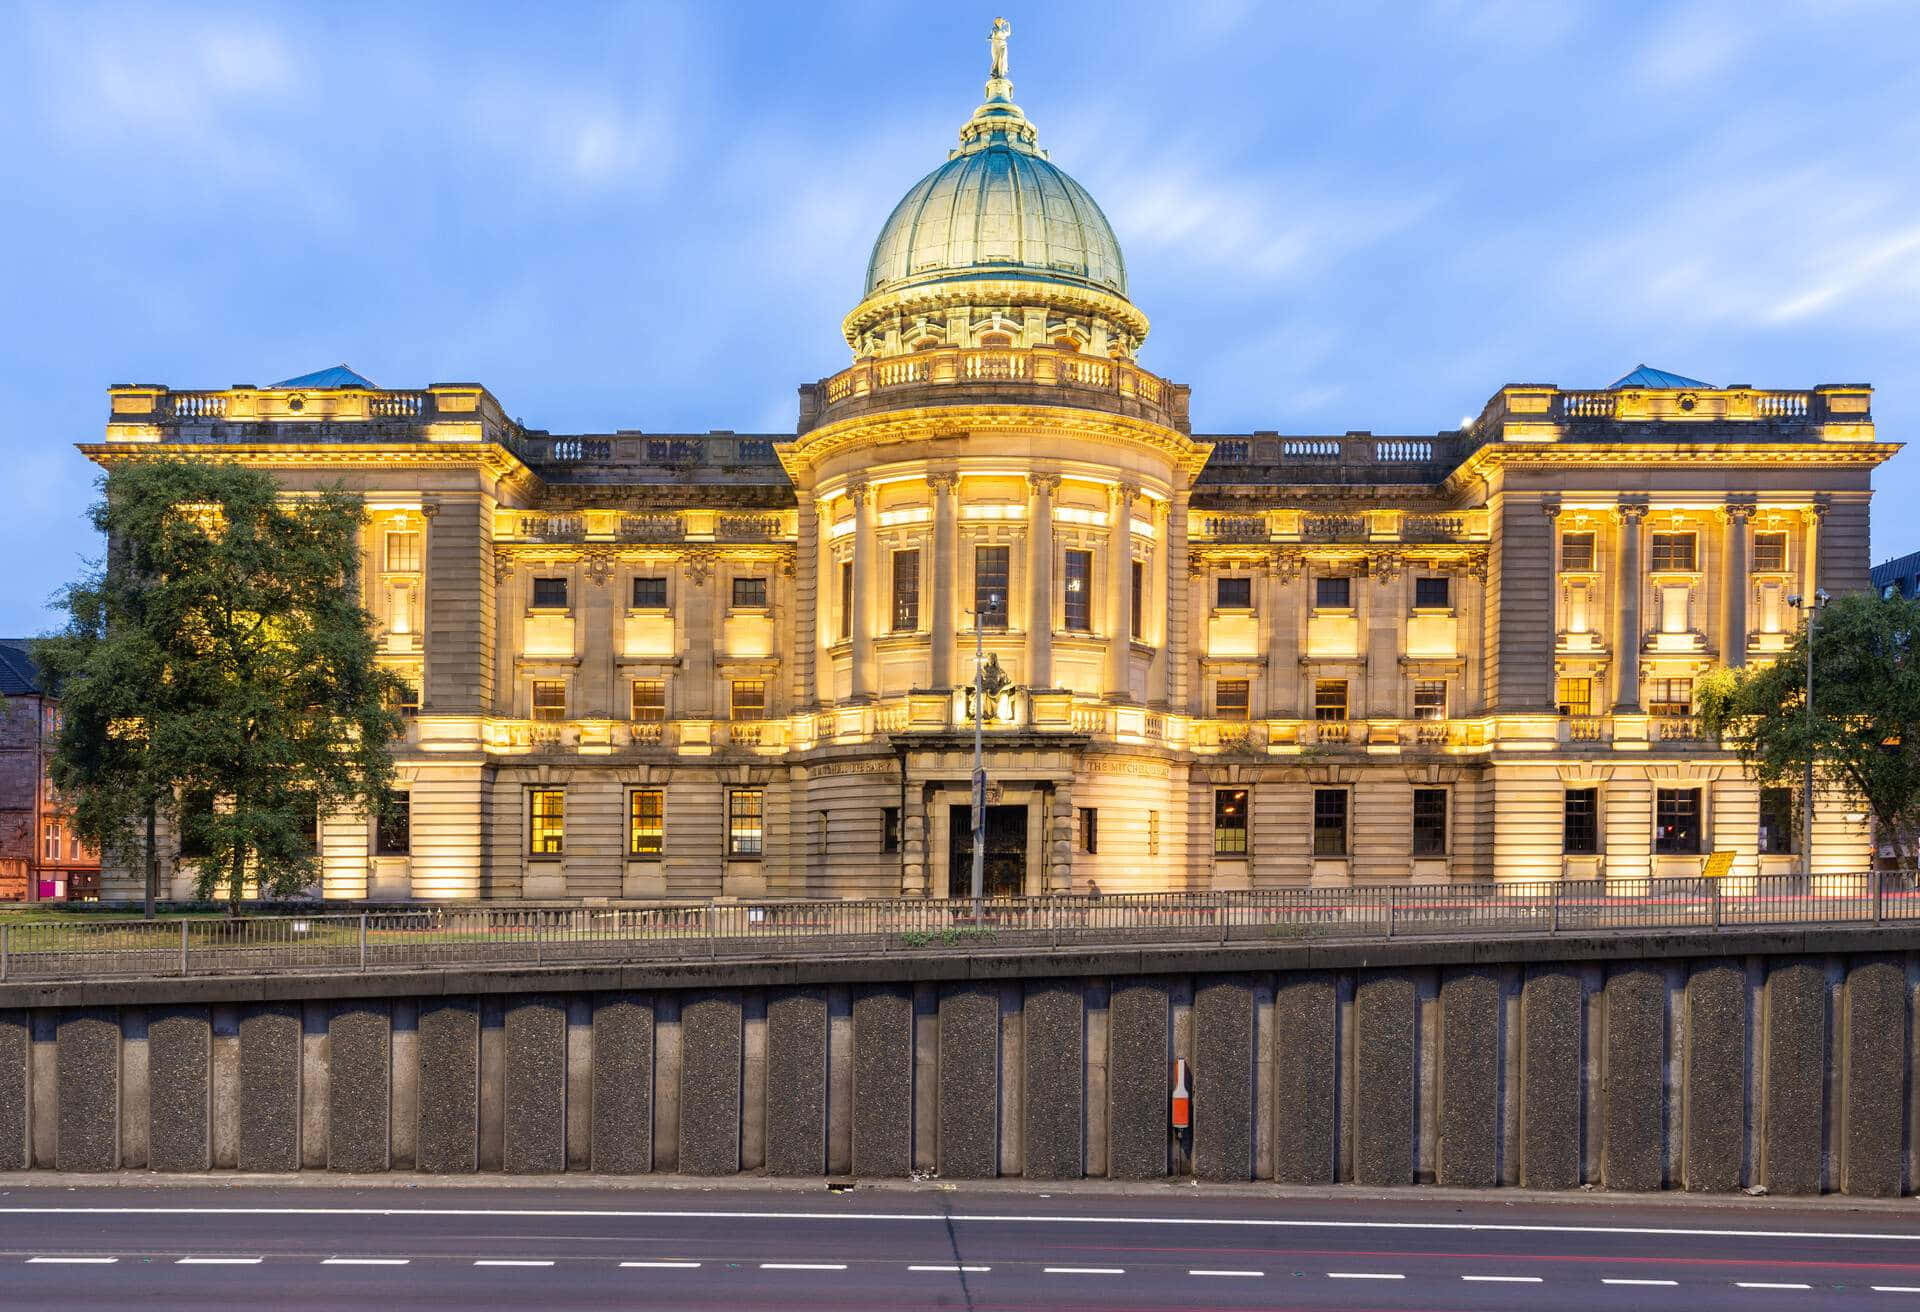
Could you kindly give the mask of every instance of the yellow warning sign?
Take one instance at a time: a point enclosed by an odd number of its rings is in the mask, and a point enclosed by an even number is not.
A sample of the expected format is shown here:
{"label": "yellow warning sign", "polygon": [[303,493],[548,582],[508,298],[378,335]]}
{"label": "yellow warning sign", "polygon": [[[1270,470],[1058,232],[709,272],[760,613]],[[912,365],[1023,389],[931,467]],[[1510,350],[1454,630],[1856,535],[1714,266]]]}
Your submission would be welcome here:
{"label": "yellow warning sign", "polygon": [[1714,879],[1724,878],[1730,874],[1735,854],[1730,851],[1715,851],[1708,856],[1703,871],[1703,878]]}

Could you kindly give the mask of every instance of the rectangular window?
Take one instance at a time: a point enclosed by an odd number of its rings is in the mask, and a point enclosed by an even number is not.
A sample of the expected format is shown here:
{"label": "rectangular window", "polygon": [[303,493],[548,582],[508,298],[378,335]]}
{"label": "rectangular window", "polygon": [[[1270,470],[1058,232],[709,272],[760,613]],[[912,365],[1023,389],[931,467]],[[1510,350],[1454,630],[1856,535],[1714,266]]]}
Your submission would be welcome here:
{"label": "rectangular window", "polygon": [[201,860],[211,855],[209,828],[215,812],[215,800],[212,793],[201,791],[186,792],[180,797],[179,816],[180,829],[178,854],[182,860]]}
{"label": "rectangular window", "polygon": [[894,551],[892,558],[893,567],[892,590],[892,629],[897,632],[910,632],[917,629],[919,620],[920,586],[920,553],[917,549]]}
{"label": "rectangular window", "polygon": [[768,592],[766,577],[737,577],[732,580],[732,606],[736,609],[765,609],[768,604]]}
{"label": "rectangular window", "polygon": [[532,685],[532,718],[537,721],[559,721],[566,719],[566,683],[560,680],[535,680]]}
{"label": "rectangular window", "polygon": [[1091,630],[1091,585],[1092,555],[1091,551],[1070,549],[1063,553],[1064,588],[1063,597],[1063,628],[1072,632],[1087,632]]}
{"label": "rectangular window", "polygon": [[568,580],[562,577],[533,578],[532,604],[536,608],[565,609],[568,604]]}
{"label": "rectangular window", "polygon": [[1562,534],[1560,544],[1560,570],[1564,572],[1591,572],[1595,566],[1595,534],[1591,532],[1571,532]]}
{"label": "rectangular window", "polygon": [[1147,855],[1151,857],[1159,855],[1159,811],[1150,809],[1147,813]]}
{"label": "rectangular window", "polygon": [[1133,640],[1142,640],[1144,636],[1144,562],[1135,560],[1131,564],[1130,618],[1130,635]]}
{"label": "rectangular window", "polygon": [[1251,608],[1251,577],[1222,577],[1216,580],[1216,608],[1224,610],[1235,609],[1245,610]]}
{"label": "rectangular window", "polygon": [[1415,789],[1413,795],[1412,848],[1414,856],[1442,856],[1447,850],[1448,793],[1446,789]]}
{"label": "rectangular window", "polygon": [[1004,546],[980,546],[975,549],[974,609],[977,627],[990,630],[1006,630],[1008,626],[1009,548]]}
{"label": "rectangular window", "polygon": [[663,576],[643,576],[632,579],[632,596],[631,605],[633,609],[650,609],[663,610],[667,608],[667,579]]}
{"label": "rectangular window", "polygon": [[1323,577],[1315,580],[1315,607],[1319,609],[1345,609],[1350,607],[1350,578],[1343,577]]}
{"label": "rectangular window", "polygon": [[1245,679],[1222,679],[1215,682],[1215,716],[1220,719],[1245,721],[1249,718],[1250,681]]}
{"label": "rectangular window", "polygon": [[1783,532],[1756,532],[1753,536],[1753,571],[1758,572],[1784,572],[1787,568],[1787,534]]}
{"label": "rectangular window", "polygon": [[1220,789],[1215,791],[1214,823],[1215,833],[1215,853],[1222,855],[1245,855],[1248,851],[1248,792],[1243,789]]}
{"label": "rectangular window", "polygon": [[1761,788],[1759,796],[1759,818],[1758,845],[1760,853],[1777,855],[1794,853],[1797,849],[1798,826],[1796,822],[1794,790],[1789,787]]}
{"label": "rectangular window", "polygon": [[657,857],[663,854],[664,838],[664,789],[635,789],[629,793],[629,855],[643,857]]}
{"label": "rectangular window", "polygon": [[1654,532],[1650,538],[1650,569],[1655,572],[1693,572],[1696,567],[1696,535],[1691,532]]}
{"label": "rectangular window", "polygon": [[630,719],[635,722],[656,723],[665,721],[664,679],[635,679],[630,682]]}
{"label": "rectangular window", "polygon": [[1413,689],[1413,715],[1416,720],[1426,720],[1439,721],[1447,718],[1447,685],[1445,681],[1417,681]]}
{"label": "rectangular window", "polygon": [[1701,791],[1697,789],[1657,789],[1656,797],[1655,851],[1661,854],[1699,854],[1701,839]]}
{"label": "rectangular window", "polygon": [[43,826],[43,860],[50,862],[57,862],[61,860],[62,832],[58,822],[50,821]]}
{"label": "rectangular window", "polygon": [[388,791],[383,798],[376,825],[375,854],[384,856],[405,855],[410,852],[410,795],[407,791]]}
{"label": "rectangular window", "polygon": [[852,561],[845,561],[840,564],[839,588],[840,598],[839,637],[843,641],[851,638],[854,606],[853,567]]}
{"label": "rectangular window", "polygon": [[887,853],[898,853],[901,847],[901,812],[898,806],[883,808],[882,852]]}
{"label": "rectangular window", "polygon": [[1415,607],[1422,609],[1451,609],[1450,578],[1443,576],[1437,577],[1421,577],[1415,579]]}
{"label": "rectangular window", "polygon": [[1562,677],[1557,680],[1557,698],[1559,714],[1564,716],[1583,717],[1592,715],[1592,679],[1584,677]]}
{"label": "rectangular window", "polygon": [[1087,854],[1097,854],[1097,829],[1098,817],[1096,808],[1078,808],[1080,851]]}
{"label": "rectangular window", "polygon": [[1649,701],[1648,710],[1651,715],[1669,717],[1684,717],[1692,714],[1692,680],[1688,678],[1661,678],[1648,681]]}
{"label": "rectangular window", "polygon": [[1598,789],[1594,788],[1566,789],[1563,804],[1563,852],[1575,855],[1592,855],[1599,853],[1598,804]]}
{"label": "rectangular window", "polygon": [[1314,714],[1315,721],[1345,721],[1348,717],[1348,683],[1345,679],[1316,680]]}
{"label": "rectangular window", "polygon": [[764,831],[763,792],[759,789],[743,789],[733,789],[728,796],[728,855],[736,857],[757,857],[763,854]]}
{"label": "rectangular window", "polygon": [[384,553],[384,567],[387,572],[398,573],[418,573],[421,567],[420,533],[412,531],[390,531],[385,534]]}
{"label": "rectangular window", "polygon": [[737,679],[730,682],[730,719],[737,721],[761,720],[765,717],[766,707],[765,684],[764,680]]}
{"label": "rectangular window", "polygon": [[1328,789],[1316,789],[1314,793],[1314,855],[1332,857],[1346,856],[1348,849],[1348,790],[1341,788]]}
{"label": "rectangular window", "polygon": [[557,855],[563,853],[564,837],[565,796],[562,789],[534,789],[530,795],[530,853],[534,855]]}
{"label": "rectangular window", "polygon": [[411,680],[402,674],[399,687],[391,694],[390,708],[403,715],[410,715],[418,712],[421,704],[419,687]]}

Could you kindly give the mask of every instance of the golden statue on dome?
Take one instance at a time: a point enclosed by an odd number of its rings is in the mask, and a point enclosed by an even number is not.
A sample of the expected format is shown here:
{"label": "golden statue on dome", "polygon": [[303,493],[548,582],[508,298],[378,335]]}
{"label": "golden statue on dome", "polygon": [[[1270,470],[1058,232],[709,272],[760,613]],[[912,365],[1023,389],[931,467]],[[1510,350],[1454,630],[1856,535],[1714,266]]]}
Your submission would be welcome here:
{"label": "golden statue on dome", "polygon": [[1003,17],[995,17],[989,39],[992,55],[990,77],[997,80],[1005,80],[1008,75],[1007,57],[1008,53],[1008,40],[1011,30],[1010,22]]}

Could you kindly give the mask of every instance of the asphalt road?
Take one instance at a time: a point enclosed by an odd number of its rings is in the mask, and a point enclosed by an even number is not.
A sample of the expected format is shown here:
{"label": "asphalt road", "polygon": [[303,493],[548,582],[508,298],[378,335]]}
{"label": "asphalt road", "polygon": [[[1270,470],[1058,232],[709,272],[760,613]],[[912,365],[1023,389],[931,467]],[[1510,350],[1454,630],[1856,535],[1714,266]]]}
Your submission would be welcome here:
{"label": "asphalt road", "polygon": [[1732,1207],[1500,1198],[1210,1195],[1174,1188],[1114,1196],[1077,1189],[816,1191],[730,1189],[247,1186],[20,1188],[0,1191],[0,1307],[120,1308],[576,1308],[883,1309],[1507,1309],[1701,1309],[1920,1308],[1920,1215],[1764,1201]]}

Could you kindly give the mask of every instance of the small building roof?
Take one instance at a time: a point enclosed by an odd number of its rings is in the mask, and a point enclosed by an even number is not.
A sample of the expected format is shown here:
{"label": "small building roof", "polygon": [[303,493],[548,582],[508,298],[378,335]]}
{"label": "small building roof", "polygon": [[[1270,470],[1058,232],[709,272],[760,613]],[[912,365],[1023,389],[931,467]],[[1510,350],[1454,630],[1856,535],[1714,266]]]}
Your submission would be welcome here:
{"label": "small building roof", "polygon": [[308,388],[315,389],[338,388],[360,388],[370,390],[378,390],[375,384],[343,363],[335,366],[283,380],[272,385],[277,388]]}
{"label": "small building roof", "polygon": [[1653,368],[1643,363],[1608,386],[1607,390],[1646,388],[1651,389],[1711,389],[1712,385],[1703,381]]}
{"label": "small building roof", "polygon": [[30,695],[42,691],[39,672],[30,655],[29,639],[0,639],[0,695],[11,696]]}

